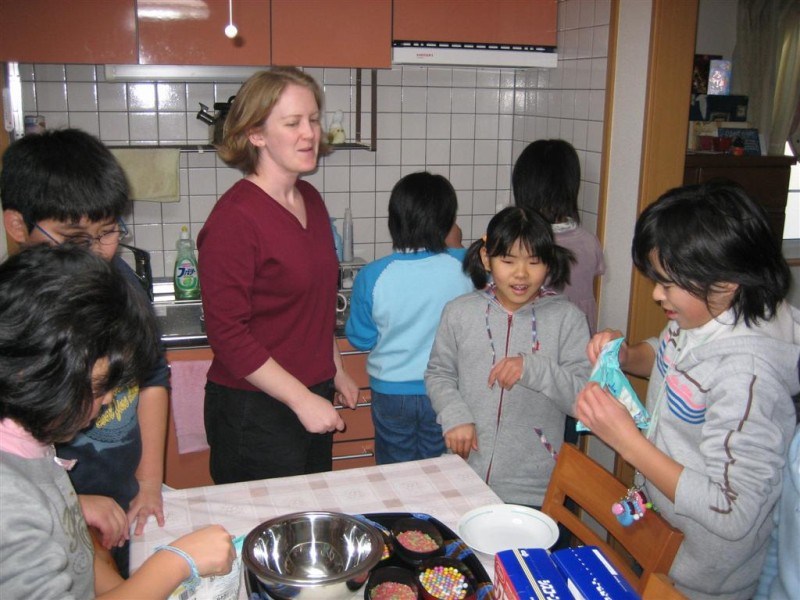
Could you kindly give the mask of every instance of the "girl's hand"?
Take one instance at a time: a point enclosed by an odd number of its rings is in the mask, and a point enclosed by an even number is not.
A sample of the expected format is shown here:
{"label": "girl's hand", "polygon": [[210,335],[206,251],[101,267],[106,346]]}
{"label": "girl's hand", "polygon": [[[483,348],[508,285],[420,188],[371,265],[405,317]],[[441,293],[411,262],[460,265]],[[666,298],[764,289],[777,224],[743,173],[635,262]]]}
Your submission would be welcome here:
{"label": "girl's hand", "polygon": [[100,532],[100,542],[104,547],[109,549],[116,546],[122,546],[129,537],[128,521],[125,513],[116,501],[109,497],[97,495],[86,495],[80,494],[78,498],[86,524],[93,527]]}
{"label": "girl's hand", "polygon": [[444,434],[446,448],[457,454],[467,460],[471,451],[478,451],[477,439],[475,425],[470,423],[453,427]]}
{"label": "girl's hand", "polygon": [[628,411],[623,404],[606,391],[596,382],[589,382],[578,395],[575,406],[575,416],[596,435],[615,450],[624,455],[625,444],[637,439],[641,435]]}
{"label": "girl's hand", "polygon": [[231,571],[233,561],[236,557],[236,552],[232,543],[231,535],[220,525],[211,525],[183,536],[174,541],[170,545],[182,550],[192,557],[201,576],[215,576],[227,574]]}
{"label": "girl's hand", "polygon": [[150,516],[155,516],[159,527],[163,527],[165,523],[161,490],[161,484],[153,482],[139,481],[139,492],[130,504],[127,516],[128,521],[135,526],[134,535],[138,536],[142,534],[147,521]]}
{"label": "girl's hand", "polygon": [[[606,343],[623,336],[622,332],[610,329],[606,329],[595,334],[591,339],[586,350],[587,356],[592,366],[596,363],[601,350]],[[627,352],[627,344],[623,342],[619,352],[620,365],[624,364],[624,360]]]}
{"label": "girl's hand", "polygon": [[503,389],[510,390],[521,379],[523,368],[523,358],[519,356],[515,357],[507,357],[497,362],[491,370],[489,375],[488,384],[491,389],[494,385],[496,381]]}
{"label": "girl's hand", "polygon": [[337,392],[335,399],[338,404],[345,406],[351,409],[355,409],[359,400],[360,390],[358,386],[345,370],[339,368],[334,378],[334,385]]}

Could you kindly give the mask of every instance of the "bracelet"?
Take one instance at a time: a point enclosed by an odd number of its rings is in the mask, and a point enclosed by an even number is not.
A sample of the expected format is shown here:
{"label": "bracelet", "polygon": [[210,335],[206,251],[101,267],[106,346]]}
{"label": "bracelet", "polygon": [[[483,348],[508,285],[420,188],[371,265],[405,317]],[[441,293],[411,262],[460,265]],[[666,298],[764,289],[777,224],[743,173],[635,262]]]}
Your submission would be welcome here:
{"label": "bracelet", "polygon": [[187,591],[191,593],[194,592],[200,583],[200,575],[195,562],[191,556],[179,548],[169,545],[161,545],[154,548],[154,553],[162,550],[166,550],[174,553],[180,556],[188,563],[191,572],[190,575],[182,584]]}

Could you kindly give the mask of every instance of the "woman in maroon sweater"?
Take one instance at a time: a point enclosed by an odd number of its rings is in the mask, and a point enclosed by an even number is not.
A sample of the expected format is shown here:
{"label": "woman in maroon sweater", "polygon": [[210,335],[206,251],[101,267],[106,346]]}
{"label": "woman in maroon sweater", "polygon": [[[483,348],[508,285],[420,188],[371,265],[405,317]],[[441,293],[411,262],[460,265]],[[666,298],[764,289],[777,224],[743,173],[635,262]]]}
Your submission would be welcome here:
{"label": "woman in maroon sweater", "polygon": [[345,426],[333,406],[334,395],[345,405],[354,409],[359,388],[343,369],[334,334],[338,268],[328,214],[318,191],[297,177],[316,168],[321,136],[322,93],[314,79],[294,68],[278,68],[253,75],[240,89],[227,116],[223,142],[218,149],[221,159],[244,173],[244,178],[232,186],[218,201],[198,237],[200,277],[207,335],[215,357],[208,372],[205,401],[205,425],[211,452],[211,474],[216,484],[325,471],[331,469],[332,434]]}

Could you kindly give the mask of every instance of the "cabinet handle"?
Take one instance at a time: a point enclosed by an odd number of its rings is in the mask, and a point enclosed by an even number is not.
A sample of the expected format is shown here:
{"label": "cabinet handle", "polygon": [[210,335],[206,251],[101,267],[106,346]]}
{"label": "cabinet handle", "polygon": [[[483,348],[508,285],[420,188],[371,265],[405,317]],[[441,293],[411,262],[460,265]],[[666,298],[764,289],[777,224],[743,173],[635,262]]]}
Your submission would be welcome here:
{"label": "cabinet handle", "polygon": [[331,459],[334,461],[355,459],[366,458],[370,458],[374,457],[374,450],[369,450],[365,449],[365,452],[358,454],[354,454],[338,456],[335,456]]}
{"label": "cabinet handle", "polygon": [[[364,408],[371,407],[371,401],[367,401],[363,402],[358,402],[356,406],[356,409],[360,408]],[[334,408],[337,410],[342,410],[346,408],[348,408],[347,407],[340,405],[336,405]]]}

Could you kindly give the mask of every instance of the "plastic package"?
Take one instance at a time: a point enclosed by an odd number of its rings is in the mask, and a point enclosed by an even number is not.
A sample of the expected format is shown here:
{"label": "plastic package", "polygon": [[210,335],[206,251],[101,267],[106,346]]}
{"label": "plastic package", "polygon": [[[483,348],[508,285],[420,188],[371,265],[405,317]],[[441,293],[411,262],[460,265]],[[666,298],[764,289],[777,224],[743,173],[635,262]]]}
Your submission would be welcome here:
{"label": "plastic package", "polygon": [[[625,406],[639,429],[645,429],[649,426],[650,416],[647,410],[642,404],[627,378],[620,368],[619,361],[619,350],[625,338],[617,338],[605,344],[602,348],[589,379],[598,383]],[[576,427],[577,432],[591,431],[578,420]]]}

